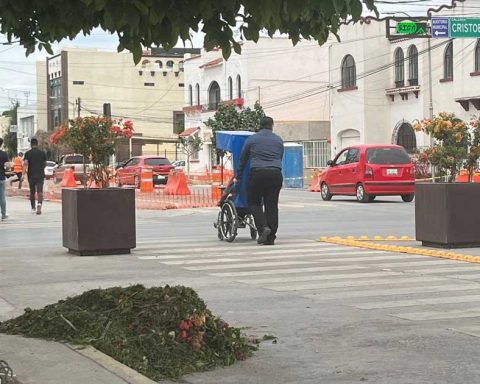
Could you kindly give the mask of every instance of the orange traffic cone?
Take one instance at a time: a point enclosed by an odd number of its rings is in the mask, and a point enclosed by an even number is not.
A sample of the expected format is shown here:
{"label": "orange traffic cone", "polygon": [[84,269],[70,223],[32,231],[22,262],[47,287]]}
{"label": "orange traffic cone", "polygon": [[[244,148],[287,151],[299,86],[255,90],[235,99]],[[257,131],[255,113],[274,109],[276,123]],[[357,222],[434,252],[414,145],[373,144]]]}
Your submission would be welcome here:
{"label": "orange traffic cone", "polygon": [[87,188],[92,189],[99,189],[99,187],[93,178],[90,178],[87,185]]}
{"label": "orange traffic cone", "polygon": [[152,169],[148,168],[144,168],[146,169],[142,169],[141,175],[140,190],[141,192],[150,193],[148,192],[153,192],[154,188],[153,183],[153,173]]}
{"label": "orange traffic cone", "polygon": [[170,172],[164,192],[167,195],[190,195],[191,193],[188,186],[187,179],[183,171],[176,171],[174,172]]}
{"label": "orange traffic cone", "polygon": [[310,192],[319,192],[321,191],[320,182],[320,178],[321,174],[322,174],[320,170],[316,169],[312,178],[312,180],[309,189]]}
{"label": "orange traffic cone", "polygon": [[61,183],[61,187],[65,187],[69,188],[72,187],[76,187],[76,182],[73,171],[73,168],[68,168],[66,169],[65,169]]}

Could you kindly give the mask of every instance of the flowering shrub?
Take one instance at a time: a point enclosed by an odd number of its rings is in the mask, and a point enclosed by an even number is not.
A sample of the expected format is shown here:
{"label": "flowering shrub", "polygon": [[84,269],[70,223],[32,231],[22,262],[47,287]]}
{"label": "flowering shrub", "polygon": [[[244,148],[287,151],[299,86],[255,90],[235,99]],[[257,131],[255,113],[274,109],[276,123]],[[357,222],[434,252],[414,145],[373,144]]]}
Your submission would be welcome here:
{"label": "flowering shrub", "polygon": [[93,165],[89,175],[92,180],[101,188],[108,187],[109,174],[108,171],[108,158],[114,154],[117,142],[122,138],[131,138],[133,134],[133,125],[131,121],[117,121],[104,117],[91,116],[87,117],[81,117],[70,120],[67,125],[62,125],[51,135],[50,140],[52,144],[66,144],[75,152],[83,155],[84,161],[84,179],[86,179],[86,165],[85,163],[88,159]]}
{"label": "flowering shrub", "polygon": [[462,120],[458,118],[452,113],[442,112],[437,115],[432,119],[425,119],[412,125],[417,131],[421,130],[433,137],[436,141],[435,145],[425,151],[421,156],[429,161],[432,165],[436,166],[442,175],[448,175],[448,182],[453,182],[460,168],[469,156],[469,147],[471,139],[469,128]]}

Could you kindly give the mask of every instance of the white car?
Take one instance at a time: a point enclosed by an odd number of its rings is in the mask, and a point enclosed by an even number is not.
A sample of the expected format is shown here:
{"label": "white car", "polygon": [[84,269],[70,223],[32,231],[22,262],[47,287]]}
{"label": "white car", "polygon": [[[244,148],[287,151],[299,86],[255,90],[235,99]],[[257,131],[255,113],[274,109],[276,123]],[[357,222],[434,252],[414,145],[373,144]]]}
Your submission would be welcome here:
{"label": "white car", "polygon": [[183,170],[185,167],[185,160],[179,160],[172,162],[172,164],[175,168],[177,170]]}
{"label": "white car", "polygon": [[46,164],[45,169],[44,167],[45,177],[46,179],[50,179],[53,178],[53,171],[54,169],[57,165],[58,164],[53,161],[47,161]]}

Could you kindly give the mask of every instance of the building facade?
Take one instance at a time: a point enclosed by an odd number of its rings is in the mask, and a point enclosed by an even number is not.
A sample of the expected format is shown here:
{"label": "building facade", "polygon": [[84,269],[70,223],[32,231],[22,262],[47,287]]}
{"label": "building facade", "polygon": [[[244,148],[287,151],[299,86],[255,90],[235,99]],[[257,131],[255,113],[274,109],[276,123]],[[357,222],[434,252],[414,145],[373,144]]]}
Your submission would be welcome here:
{"label": "building facade", "polygon": [[[459,117],[467,121],[480,110],[480,46],[477,39],[430,39],[431,49],[431,60],[429,60],[428,38],[387,40],[384,23],[367,19],[355,25],[350,25],[341,29],[341,40],[356,40],[355,44],[342,43],[332,44],[331,60],[332,86],[331,92],[332,154],[338,153],[341,149],[352,144],[365,143],[371,144],[380,143],[402,144],[410,153],[430,145],[429,137],[420,132],[415,132],[412,126],[413,122],[429,116],[431,105],[434,114],[445,111],[454,113]],[[444,10],[431,16],[461,17],[468,13],[465,3],[460,3],[453,9]],[[432,92],[428,91],[431,79]]]}
{"label": "building facade", "polygon": [[300,142],[304,144],[305,152],[305,166],[319,167],[328,160],[330,151],[329,146],[330,129],[328,92],[321,91],[328,86],[328,48],[319,46],[314,42],[305,42],[293,47],[291,41],[285,38],[260,38],[257,44],[250,42],[243,43],[241,56],[233,53],[227,61],[223,59],[221,50],[203,51],[197,55],[188,55],[185,60],[185,128],[193,134],[199,135],[204,141],[203,147],[193,165],[203,169],[215,163],[211,145],[211,130],[205,126],[205,122],[214,115],[220,103],[232,103],[240,108],[254,106],[257,101],[261,104],[266,114],[275,120],[275,130],[286,142]]}
{"label": "building facade", "polygon": [[19,106],[17,110],[17,151],[25,153],[30,147],[30,140],[34,136],[38,129],[38,123],[37,104],[29,104],[24,106]]}
{"label": "building facade", "polygon": [[47,130],[51,131],[61,123],[78,116],[101,115],[108,111],[103,105],[109,104],[111,117],[133,120],[135,131],[133,141],[120,147],[118,160],[123,160],[129,156],[143,153],[165,155],[174,161],[178,126],[183,124],[184,77],[183,66],[183,57],[185,53],[198,53],[199,49],[173,49],[167,53],[162,49],[152,49],[145,52],[139,64],[134,64],[132,54],[128,53],[105,52],[91,49],[64,49],[57,55],[47,58],[45,70],[46,82],[46,89],[38,89],[39,95],[38,100],[46,101]]}

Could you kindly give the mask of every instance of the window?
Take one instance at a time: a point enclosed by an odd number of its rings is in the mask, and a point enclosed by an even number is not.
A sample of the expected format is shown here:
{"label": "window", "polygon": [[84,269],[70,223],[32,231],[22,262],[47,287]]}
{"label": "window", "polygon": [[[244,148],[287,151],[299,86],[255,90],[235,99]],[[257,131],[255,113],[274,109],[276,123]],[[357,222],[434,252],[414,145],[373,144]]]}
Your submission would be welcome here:
{"label": "window", "polygon": [[198,83],[196,85],[196,99],[197,105],[200,105],[200,87]]}
{"label": "window", "polygon": [[180,87],[184,87],[184,83],[179,83],[178,86]]}
{"label": "window", "polygon": [[230,100],[233,99],[233,81],[231,77],[229,77],[228,80],[228,84],[229,98]]}
{"label": "window", "polygon": [[398,87],[403,87],[404,85],[404,54],[402,49],[401,48],[397,48],[394,55],[395,78],[395,85],[398,89]]}
{"label": "window", "polygon": [[209,107],[210,110],[214,110],[218,109],[218,106],[221,100],[221,93],[220,88],[217,82],[213,81],[210,85],[209,87],[209,91],[208,95],[209,95],[208,101]]}
{"label": "window", "polygon": [[383,148],[378,148],[368,149],[366,152],[366,162],[369,164],[386,164],[391,165],[412,163],[405,150],[403,149],[385,147]]}
{"label": "window", "polygon": [[162,69],[163,67],[163,65],[162,61],[158,60],[155,61],[155,62],[157,66],[158,69]]}
{"label": "window", "polygon": [[444,80],[453,80],[453,42],[449,42],[447,46],[444,53]]}
{"label": "window", "polygon": [[475,49],[475,64],[474,71],[476,72],[480,72],[480,38],[477,42]]}
{"label": "window", "polygon": [[84,81],[73,81],[73,85],[84,85]]}
{"label": "window", "polygon": [[150,82],[146,82],[145,81],[144,86],[154,86],[155,84]]}
{"label": "window", "polygon": [[189,95],[188,93],[189,99],[189,105],[192,106],[193,104],[193,94],[192,85],[189,85]]}
{"label": "window", "polygon": [[330,156],[331,152],[330,145],[326,140],[321,140],[319,141],[309,141],[303,142],[304,162],[306,168],[324,168],[327,166],[327,162],[330,160]]}
{"label": "window", "polygon": [[174,64],[174,62],[170,60],[168,62],[167,60],[166,67],[169,68],[173,68]]}
{"label": "window", "polygon": [[148,158],[144,160],[144,164],[150,166],[154,166],[169,165],[171,164],[169,160],[166,158]]}
{"label": "window", "polygon": [[140,163],[140,159],[138,158],[133,158],[129,160],[125,165],[125,167],[136,166]]}
{"label": "window", "polygon": [[237,96],[238,98],[242,98],[242,92],[241,83],[241,79],[240,75],[237,75],[237,79],[236,77],[237,83]]}
{"label": "window", "polygon": [[346,161],[347,164],[360,162],[359,161],[360,153],[359,149],[353,148],[349,150],[348,153]]}
{"label": "window", "polygon": [[408,123],[403,123],[400,127],[397,134],[397,144],[403,146],[408,153],[413,153],[416,148],[416,136],[413,127]]}
{"label": "window", "polygon": [[334,162],[336,166],[337,165],[343,165],[347,164],[348,150],[343,150],[336,158]]}
{"label": "window", "polygon": [[184,70],[184,62],[183,60],[179,62],[178,65],[180,71],[183,72]]}
{"label": "window", "polygon": [[143,59],[141,66],[142,64],[142,68],[146,68],[148,65],[149,67],[150,61],[146,59],[144,61]]}
{"label": "window", "polygon": [[350,55],[346,55],[342,61],[341,68],[341,85],[342,89],[352,89],[356,87],[356,68],[354,58]]}
{"label": "window", "polygon": [[69,155],[71,156],[66,156],[64,160],[64,164],[82,164],[83,162],[83,156],[81,155]]}
{"label": "window", "polygon": [[412,86],[418,85],[418,51],[415,45],[411,45],[408,50],[409,75],[409,85]]}

